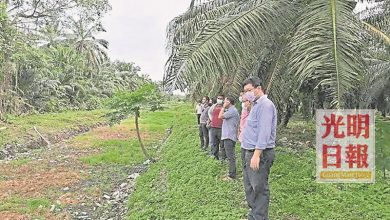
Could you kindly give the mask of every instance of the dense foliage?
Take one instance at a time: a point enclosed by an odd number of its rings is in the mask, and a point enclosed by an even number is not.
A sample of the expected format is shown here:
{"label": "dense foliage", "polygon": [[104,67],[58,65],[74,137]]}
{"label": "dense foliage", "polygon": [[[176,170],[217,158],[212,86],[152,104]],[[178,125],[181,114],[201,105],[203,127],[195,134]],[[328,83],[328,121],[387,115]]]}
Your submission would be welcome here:
{"label": "dense foliage", "polygon": [[146,82],[150,81],[147,76],[139,74],[140,68],[131,63],[110,61],[107,54],[108,43],[106,40],[97,38],[98,34],[105,31],[101,21],[103,15],[111,9],[107,0],[67,0],[63,1],[49,0],[27,0],[25,1],[0,1],[0,120],[7,113],[17,114],[36,111],[40,112],[59,111],[70,109],[93,109],[101,106],[104,99],[111,96],[116,90],[133,90]]}

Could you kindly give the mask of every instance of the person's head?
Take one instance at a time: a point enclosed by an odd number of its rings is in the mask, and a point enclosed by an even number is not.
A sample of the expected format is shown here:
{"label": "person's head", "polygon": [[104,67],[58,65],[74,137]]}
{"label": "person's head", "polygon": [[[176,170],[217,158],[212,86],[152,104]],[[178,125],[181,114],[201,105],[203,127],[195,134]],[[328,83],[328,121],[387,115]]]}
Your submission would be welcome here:
{"label": "person's head", "polygon": [[255,98],[256,98],[254,94],[251,94],[249,91],[247,94],[246,92],[243,96],[243,98],[242,107],[247,109],[248,110],[253,102],[254,102]]}
{"label": "person's head", "polygon": [[204,96],[201,101],[202,104],[208,104],[210,100],[211,99],[207,96]]}
{"label": "person's head", "polygon": [[227,109],[228,108],[232,106],[234,106],[235,103],[234,98],[230,97],[232,96],[227,96],[224,101],[224,105]]}
{"label": "person's head", "polygon": [[223,105],[224,97],[223,95],[218,95],[217,98],[217,104],[219,105]]}
{"label": "person's head", "polygon": [[243,97],[244,93],[245,92],[241,91],[239,97],[239,101],[242,102],[243,102]]}
{"label": "person's head", "polygon": [[243,86],[244,92],[248,93],[253,93],[257,98],[262,96],[264,95],[264,91],[262,82],[260,78],[255,76],[249,78],[244,81]]}

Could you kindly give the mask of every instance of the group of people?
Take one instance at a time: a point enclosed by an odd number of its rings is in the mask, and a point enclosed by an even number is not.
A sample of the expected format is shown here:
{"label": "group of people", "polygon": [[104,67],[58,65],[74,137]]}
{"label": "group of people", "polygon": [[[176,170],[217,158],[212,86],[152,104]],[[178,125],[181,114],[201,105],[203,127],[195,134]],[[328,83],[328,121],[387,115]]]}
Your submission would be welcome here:
{"label": "group of people", "polygon": [[235,102],[234,97],[219,95],[213,100],[206,96],[202,98],[196,109],[198,118],[200,142],[201,149],[207,152],[210,145],[209,155],[218,160],[228,160],[229,168],[228,174],[222,178],[225,180],[235,180],[237,175],[236,166],[235,145],[239,140],[241,147],[241,155],[242,159],[244,188],[248,205],[251,208],[247,219],[254,220],[263,220],[268,219],[268,210],[270,193],[268,183],[268,176],[275,157],[275,153],[274,149],[275,145],[277,120],[277,111],[272,101],[267,96],[263,88],[262,81],[257,77],[250,77],[243,82],[243,91],[240,93],[239,100],[242,106],[241,115],[235,106]]}

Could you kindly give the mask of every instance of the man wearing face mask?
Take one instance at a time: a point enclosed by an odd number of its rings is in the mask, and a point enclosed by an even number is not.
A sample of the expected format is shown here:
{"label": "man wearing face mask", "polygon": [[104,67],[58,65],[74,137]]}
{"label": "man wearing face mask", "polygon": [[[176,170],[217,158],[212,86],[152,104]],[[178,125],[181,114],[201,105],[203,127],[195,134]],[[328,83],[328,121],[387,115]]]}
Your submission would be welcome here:
{"label": "man wearing face mask", "polygon": [[250,93],[251,92],[247,93],[242,92],[240,98],[242,99],[240,100],[242,103],[242,108],[240,120],[239,133],[239,141],[242,142],[243,136],[243,131],[246,124],[246,121],[249,115],[249,113],[251,109],[252,104],[256,98],[254,94]]}
{"label": "man wearing face mask", "polygon": [[209,140],[210,138],[211,153],[215,158],[215,159],[219,160],[219,151],[221,147],[221,158],[222,160],[226,159],[226,153],[222,143],[221,140],[222,125],[223,121],[222,119],[218,118],[219,114],[222,109],[224,96],[222,95],[218,95],[217,98],[217,103],[212,106],[209,110],[210,125]]}
{"label": "man wearing face mask", "polygon": [[248,220],[268,220],[268,211],[270,194],[268,182],[269,173],[275,157],[275,151],[274,151],[276,135],[277,119],[277,111],[272,101],[268,99],[264,92],[261,80],[257,77],[251,77],[244,81],[243,86],[248,95],[253,95],[256,97],[244,128],[243,133],[243,139],[241,145],[242,149],[243,169],[244,188],[245,188],[246,199],[251,210],[248,215]]}
{"label": "man wearing face mask", "polygon": [[241,90],[239,98],[239,102],[243,103],[241,102],[243,102],[243,98],[244,92],[242,91]]}
{"label": "man wearing face mask", "polygon": [[223,141],[223,145],[226,152],[226,155],[229,162],[229,174],[223,178],[225,180],[231,180],[236,178],[236,162],[235,149],[235,145],[237,141],[237,133],[240,117],[238,111],[234,105],[234,99],[231,97],[226,97],[223,106],[222,110],[220,112],[218,118],[223,119],[221,140]]}

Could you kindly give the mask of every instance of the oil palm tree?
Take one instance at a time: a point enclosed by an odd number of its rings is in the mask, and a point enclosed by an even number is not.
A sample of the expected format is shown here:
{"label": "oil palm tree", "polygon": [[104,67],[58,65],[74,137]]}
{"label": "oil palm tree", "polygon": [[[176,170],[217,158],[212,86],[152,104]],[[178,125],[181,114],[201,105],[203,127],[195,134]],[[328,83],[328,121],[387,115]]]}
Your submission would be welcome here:
{"label": "oil palm tree", "polygon": [[361,87],[360,106],[362,108],[376,108],[381,111],[384,117],[390,110],[390,36],[390,2],[386,1],[378,4],[373,8],[363,11],[360,16],[363,18],[363,22],[367,29],[373,33],[372,37],[367,39],[369,49],[366,55],[366,62],[368,65],[368,70]]}
{"label": "oil palm tree", "polygon": [[[85,56],[88,63],[87,64],[95,70],[101,68],[102,64],[109,60],[107,53],[108,45],[109,44],[107,40],[101,39],[94,37],[101,32],[106,32],[99,20],[96,21],[95,19],[84,16],[80,16],[79,20],[69,16],[70,24],[70,33],[65,35],[66,40],[79,52]],[[91,72],[91,78],[92,76],[92,71]]]}
{"label": "oil palm tree", "polygon": [[[353,12],[356,1],[333,0],[215,0],[194,5],[185,13],[172,20],[168,27],[168,39],[169,59],[166,65],[166,73],[164,79],[165,88],[170,90],[187,88],[192,92],[205,93],[212,88],[200,85],[223,85],[219,82],[222,76],[228,77],[240,80],[250,75],[258,75],[265,80],[268,93],[278,98],[281,103],[293,90],[309,85],[325,94],[329,107],[343,108],[348,99],[348,94],[357,87],[367,73],[368,65],[364,60],[367,48],[366,35],[372,34],[381,39],[380,44],[385,44],[389,35],[369,20],[363,20]],[[232,82],[229,89],[237,92],[240,88],[240,83]],[[297,87],[283,87],[289,81]]]}

